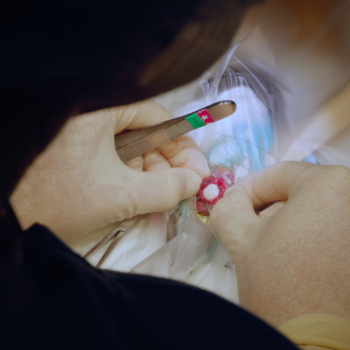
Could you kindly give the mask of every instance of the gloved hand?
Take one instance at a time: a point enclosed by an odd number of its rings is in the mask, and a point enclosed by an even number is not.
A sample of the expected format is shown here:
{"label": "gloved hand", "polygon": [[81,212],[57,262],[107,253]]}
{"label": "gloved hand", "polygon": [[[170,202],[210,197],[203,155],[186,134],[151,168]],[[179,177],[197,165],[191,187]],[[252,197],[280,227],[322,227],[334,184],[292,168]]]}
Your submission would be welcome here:
{"label": "gloved hand", "polygon": [[[350,319],[350,171],[347,167],[314,165],[301,162],[283,162],[251,174],[240,180],[234,186],[227,190],[223,198],[214,207],[210,215],[211,225],[227,249],[236,267],[240,304],[276,327],[297,316],[310,313],[327,313]],[[276,203],[258,214],[255,210],[275,201],[287,201]]]}
{"label": "gloved hand", "polygon": [[143,101],[130,105],[107,109],[74,117],[68,120],[60,132],[47,148],[28,169],[11,196],[10,201],[22,227],[27,228],[36,222],[45,225],[65,241],[70,241],[107,224],[143,213],[167,211],[172,208],[181,200],[196,194],[201,183],[201,178],[211,175],[206,159],[192,139],[185,135],[162,146],[158,150],[132,160],[126,166],[119,158],[115,150],[114,135],[126,129],[132,130],[156,124],[172,117],[164,108],[152,101]]}

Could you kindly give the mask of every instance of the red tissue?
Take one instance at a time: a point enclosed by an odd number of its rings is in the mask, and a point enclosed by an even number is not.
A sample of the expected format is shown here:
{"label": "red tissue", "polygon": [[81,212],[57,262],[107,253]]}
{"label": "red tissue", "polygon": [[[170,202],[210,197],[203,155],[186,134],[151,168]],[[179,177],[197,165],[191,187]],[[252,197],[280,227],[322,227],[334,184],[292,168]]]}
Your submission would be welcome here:
{"label": "red tissue", "polygon": [[[234,183],[234,175],[233,171],[223,167],[215,167],[212,172],[213,176],[203,179],[202,183],[199,190],[197,194],[197,199],[196,206],[197,212],[205,216],[209,216],[210,210],[217,201],[222,198],[227,188],[231,187]],[[218,193],[214,198],[209,198],[205,196],[205,190],[208,186],[213,184],[217,186],[216,189],[213,187]]]}

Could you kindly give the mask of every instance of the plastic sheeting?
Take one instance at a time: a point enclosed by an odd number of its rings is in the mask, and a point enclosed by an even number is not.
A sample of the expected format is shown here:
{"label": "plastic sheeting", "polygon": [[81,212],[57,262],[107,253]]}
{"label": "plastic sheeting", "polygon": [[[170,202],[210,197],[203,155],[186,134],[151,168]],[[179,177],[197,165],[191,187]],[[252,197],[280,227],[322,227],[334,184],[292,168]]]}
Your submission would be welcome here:
{"label": "plastic sheeting", "polygon": [[[203,74],[201,78],[189,85],[155,98],[176,117],[193,111],[223,99],[233,99],[237,105],[237,112],[231,117],[192,132],[192,136],[212,164],[234,168],[238,178],[250,172],[282,160],[313,160],[323,164],[340,164],[350,167],[350,113],[350,64],[350,4],[346,1],[322,1],[328,10],[323,12],[316,8],[309,8],[309,16],[313,16],[313,25],[308,24],[304,4],[290,8],[282,1],[267,1],[264,5],[252,8],[227,53],[214,68]],[[102,267],[114,270],[148,274],[180,280],[214,292],[234,302],[238,302],[237,287],[234,268],[227,253],[220,243],[216,244],[215,235],[208,226],[199,221],[194,210],[194,198],[183,203],[180,211],[150,214],[141,221],[132,232],[122,238]],[[76,252],[83,254],[114,227],[110,225],[75,242],[71,246]],[[88,260],[95,265],[103,253],[103,249]]]}

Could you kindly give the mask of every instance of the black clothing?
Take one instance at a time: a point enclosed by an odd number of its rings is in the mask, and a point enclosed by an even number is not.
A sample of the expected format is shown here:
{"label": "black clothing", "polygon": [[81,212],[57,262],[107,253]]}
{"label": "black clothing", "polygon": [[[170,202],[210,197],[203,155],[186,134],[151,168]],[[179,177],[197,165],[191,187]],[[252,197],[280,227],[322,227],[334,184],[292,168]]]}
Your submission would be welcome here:
{"label": "black clothing", "polygon": [[105,271],[93,267],[83,259],[74,253],[47,229],[37,224],[23,232],[16,232],[7,225],[7,230],[1,234],[0,276],[1,280],[0,349],[173,349],[245,349],[293,350],[297,348],[271,327],[238,307],[211,293],[174,281],[146,276]]}
{"label": "black clothing", "polygon": [[[13,189],[26,168],[45,147],[70,115],[128,103],[148,97],[189,81],[200,74],[223,53],[242,17],[247,4],[256,0],[161,0],[135,1],[103,0],[15,1],[5,2],[0,11],[0,94],[2,113],[0,120],[0,238],[0,349],[185,349],[297,349],[288,340],[263,322],[236,306],[208,292],[183,284],[168,280],[96,269],[74,253],[44,227],[36,225],[24,232],[4,217],[11,212],[7,201]],[[153,61],[155,66],[164,68],[152,76],[147,68]],[[141,82],[142,72],[148,72]]]}

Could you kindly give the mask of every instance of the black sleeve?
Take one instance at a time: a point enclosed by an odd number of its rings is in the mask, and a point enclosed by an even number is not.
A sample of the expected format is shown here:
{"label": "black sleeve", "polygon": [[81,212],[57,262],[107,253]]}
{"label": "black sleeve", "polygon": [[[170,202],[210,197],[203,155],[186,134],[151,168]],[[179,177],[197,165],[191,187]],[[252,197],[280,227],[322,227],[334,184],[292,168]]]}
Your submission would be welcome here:
{"label": "black sleeve", "polygon": [[173,349],[259,349],[280,350],[297,349],[294,345],[272,328],[251,314],[215,295],[188,285],[169,280],[139,275],[114,272],[94,268],[68,248],[47,229],[39,225],[35,225],[28,230],[20,233],[7,231],[1,233],[0,270],[1,282],[0,349]]}

